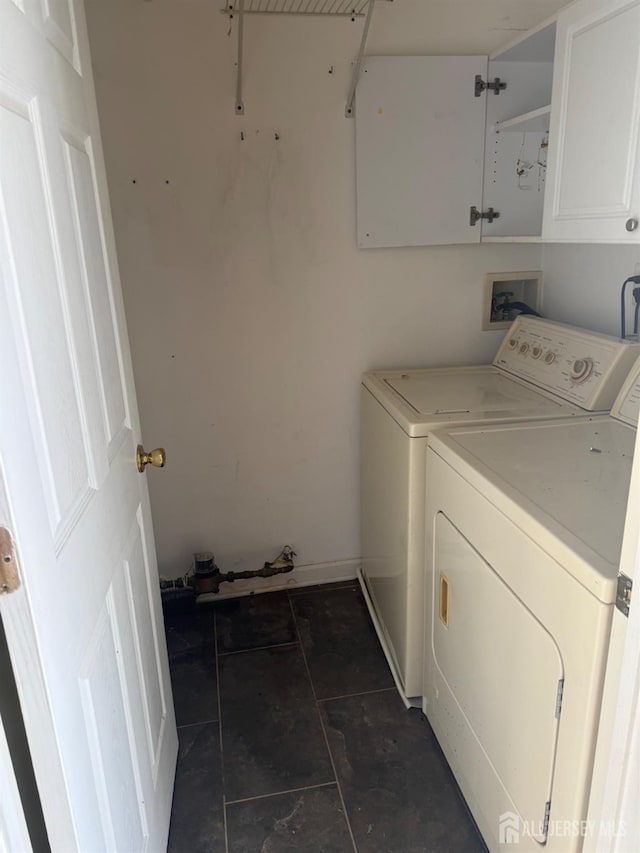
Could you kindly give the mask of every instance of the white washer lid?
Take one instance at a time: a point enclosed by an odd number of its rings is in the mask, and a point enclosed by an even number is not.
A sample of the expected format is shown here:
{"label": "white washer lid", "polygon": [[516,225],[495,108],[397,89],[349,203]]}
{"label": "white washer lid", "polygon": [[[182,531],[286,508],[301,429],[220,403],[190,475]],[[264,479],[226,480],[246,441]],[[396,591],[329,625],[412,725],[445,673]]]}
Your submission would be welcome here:
{"label": "white washer lid", "polygon": [[431,429],[457,423],[508,420],[531,420],[539,418],[557,418],[564,415],[585,414],[581,408],[506,374],[494,366],[436,368],[399,371],[377,371],[365,374],[362,381],[365,386],[411,437],[426,436]]}
{"label": "white washer lid", "polygon": [[600,600],[610,603],[614,601],[635,441],[635,429],[607,416],[596,416],[591,418],[522,424],[508,424],[450,430],[434,434],[429,439],[430,446],[475,487],[484,494]]}

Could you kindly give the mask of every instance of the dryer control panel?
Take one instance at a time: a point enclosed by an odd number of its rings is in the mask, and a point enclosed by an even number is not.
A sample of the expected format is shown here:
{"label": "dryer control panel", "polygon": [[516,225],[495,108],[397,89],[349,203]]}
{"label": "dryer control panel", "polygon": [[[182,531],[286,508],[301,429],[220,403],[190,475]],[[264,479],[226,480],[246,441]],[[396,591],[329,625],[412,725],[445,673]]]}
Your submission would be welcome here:
{"label": "dryer control panel", "polygon": [[521,315],[512,324],[493,362],[496,367],[558,395],[564,399],[576,403],[588,411],[610,411],[625,379],[640,354],[640,344],[627,341],[536,317]]}

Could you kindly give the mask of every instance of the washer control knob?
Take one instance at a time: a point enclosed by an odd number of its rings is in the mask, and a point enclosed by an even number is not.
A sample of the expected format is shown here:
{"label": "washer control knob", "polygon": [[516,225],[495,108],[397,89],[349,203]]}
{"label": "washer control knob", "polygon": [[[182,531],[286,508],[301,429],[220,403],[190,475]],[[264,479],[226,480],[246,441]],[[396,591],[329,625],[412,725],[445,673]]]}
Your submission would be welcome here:
{"label": "washer control knob", "polygon": [[545,356],[544,358],[544,362],[548,365],[552,365],[556,360],[556,355],[557,354],[552,351],[548,351]]}
{"label": "washer control knob", "polygon": [[628,232],[632,232],[638,229],[638,219],[634,218],[629,218],[626,222],[625,227]]}
{"label": "washer control knob", "polygon": [[511,350],[515,350],[518,346],[519,342],[517,338],[511,338],[508,343],[509,347]]}
{"label": "washer control knob", "polygon": [[574,382],[579,383],[584,382],[591,374],[593,370],[593,360],[590,358],[577,358],[574,362],[571,369],[571,378]]}
{"label": "washer control knob", "polygon": [[534,359],[538,359],[541,357],[542,353],[542,348],[538,346],[534,346],[532,350],[532,356]]}
{"label": "washer control knob", "polygon": [[524,355],[528,352],[529,348],[529,344],[525,342],[520,345],[519,350],[520,354]]}

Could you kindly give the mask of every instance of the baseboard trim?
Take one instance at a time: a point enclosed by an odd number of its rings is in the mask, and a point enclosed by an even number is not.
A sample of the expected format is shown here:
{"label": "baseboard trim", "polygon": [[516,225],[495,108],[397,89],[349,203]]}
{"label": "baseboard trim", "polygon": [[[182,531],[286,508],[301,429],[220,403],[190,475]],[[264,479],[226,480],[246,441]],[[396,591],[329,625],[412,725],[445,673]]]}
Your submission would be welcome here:
{"label": "baseboard trim", "polygon": [[197,597],[198,604],[273,591],[286,590],[339,581],[356,579],[361,563],[360,558],[347,560],[296,566],[292,572],[284,574],[276,575],[270,578],[257,578],[238,580],[231,583],[224,583],[219,594],[209,593],[202,594]]}

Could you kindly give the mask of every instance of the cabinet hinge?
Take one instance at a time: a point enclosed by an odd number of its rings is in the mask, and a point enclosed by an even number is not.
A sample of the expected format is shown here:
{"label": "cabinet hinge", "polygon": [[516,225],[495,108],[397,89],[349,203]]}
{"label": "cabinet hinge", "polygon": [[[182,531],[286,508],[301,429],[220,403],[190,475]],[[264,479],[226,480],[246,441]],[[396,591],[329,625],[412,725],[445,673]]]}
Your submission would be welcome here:
{"label": "cabinet hinge", "polygon": [[490,206],[487,211],[479,211],[476,206],[470,206],[470,213],[469,222],[470,226],[475,226],[479,220],[486,219],[490,224],[496,219],[500,217],[500,213]]}
{"label": "cabinet hinge", "polygon": [[617,585],[616,606],[627,618],[629,615],[632,593],[633,583],[632,579],[620,572],[617,579]]}
{"label": "cabinet hinge", "polygon": [[14,546],[10,532],[5,527],[0,527],[0,595],[13,592],[19,588],[20,584],[20,579]]}
{"label": "cabinet hinge", "polygon": [[556,703],[555,716],[557,718],[560,717],[562,706],[564,683],[564,678],[558,680]]}
{"label": "cabinet hinge", "polygon": [[547,801],[545,805],[544,819],[543,828],[543,836],[546,838],[549,829],[550,817],[551,802]]}
{"label": "cabinet hinge", "polygon": [[492,90],[497,96],[500,91],[507,88],[507,84],[498,77],[494,78],[493,81],[484,81],[480,75],[475,75],[475,87],[474,91],[475,97],[479,97],[487,89]]}

